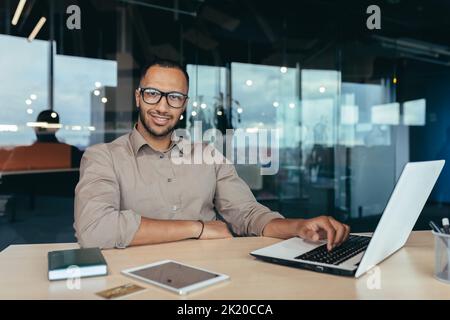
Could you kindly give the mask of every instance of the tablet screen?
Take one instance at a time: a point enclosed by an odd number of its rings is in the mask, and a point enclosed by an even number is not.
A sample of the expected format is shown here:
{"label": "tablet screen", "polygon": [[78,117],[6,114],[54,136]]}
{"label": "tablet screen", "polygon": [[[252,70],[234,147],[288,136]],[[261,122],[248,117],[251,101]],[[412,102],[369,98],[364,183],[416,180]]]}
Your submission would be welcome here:
{"label": "tablet screen", "polygon": [[130,272],[130,274],[134,275],[159,283],[178,289],[211,279],[218,277],[219,275],[180,264],[173,262],[169,262],[157,265]]}

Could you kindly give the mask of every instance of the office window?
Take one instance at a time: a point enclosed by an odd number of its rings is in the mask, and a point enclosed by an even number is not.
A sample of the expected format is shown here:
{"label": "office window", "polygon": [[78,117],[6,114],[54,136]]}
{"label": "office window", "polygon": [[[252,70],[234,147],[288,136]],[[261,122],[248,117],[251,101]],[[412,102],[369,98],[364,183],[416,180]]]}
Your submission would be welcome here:
{"label": "office window", "polygon": [[40,111],[48,108],[48,80],[49,82],[48,69],[49,65],[48,61],[50,47],[49,42],[37,40],[30,43],[24,38],[0,34],[0,108],[2,111],[0,114],[0,146],[9,147],[20,145],[28,145],[34,142],[36,138],[33,128],[29,123],[34,122]]}
{"label": "office window", "polygon": [[[396,146],[392,138],[393,124],[398,124],[398,118],[399,112],[398,103],[389,103],[393,99],[387,86],[381,80],[378,84],[366,84],[346,82],[342,83],[341,114],[341,121],[338,127],[339,133],[339,145],[336,149],[334,174],[336,185],[335,206],[343,211],[351,218],[367,218],[371,216],[379,216],[385,206],[395,182],[397,151]],[[368,185],[367,181],[372,181]]]}
{"label": "office window", "polygon": [[[296,68],[287,68],[285,73],[280,71],[280,67],[239,63],[231,63],[231,74],[233,106],[232,119],[233,126],[237,128],[277,128],[281,129],[281,140],[285,143],[289,144],[290,137],[284,133],[289,131],[289,126],[298,126],[298,114],[299,106],[297,72]],[[289,122],[286,123],[287,118]]]}
{"label": "office window", "polygon": [[94,127],[91,120],[93,104],[103,104],[112,103],[111,98],[105,97],[105,87],[117,87],[117,63],[114,61],[88,58],[59,55],[55,55],[55,109],[59,114],[62,127],[57,136],[67,143],[78,147],[84,150],[90,143],[90,135],[99,128]]}
{"label": "office window", "polygon": [[389,90],[382,84],[360,84],[358,83],[342,82],[340,125],[338,126],[339,144],[347,146],[371,146],[379,144],[388,145],[391,143],[391,131],[388,125],[372,124],[372,107],[375,105],[381,105],[390,102]]}
{"label": "office window", "polygon": [[340,72],[323,70],[302,70],[301,78],[302,80],[301,86],[302,98],[302,122],[305,127],[305,134],[303,138],[304,147],[308,148],[314,145],[318,145],[331,146],[336,144],[336,127],[338,96],[340,89],[341,82],[340,77]]}
{"label": "office window", "polygon": [[226,98],[226,68],[222,67],[199,65],[194,65],[188,64],[187,69],[190,79],[189,95],[190,99],[186,109],[187,125],[188,129],[193,127],[195,121],[201,121],[203,130],[214,128],[219,128],[227,115],[225,110]]}
{"label": "office window", "polygon": [[248,144],[243,140],[235,146],[238,148],[251,147],[258,141],[258,133],[261,129],[278,131],[278,139],[279,172],[273,177],[261,177],[257,166],[237,166],[238,173],[254,190],[258,191],[257,199],[275,199],[279,200],[291,198],[298,198],[299,193],[300,143],[301,136],[299,88],[298,79],[298,72],[296,68],[285,68],[282,73],[280,66],[273,66],[238,63],[231,63],[232,108],[232,124],[234,128],[242,129],[248,137]]}

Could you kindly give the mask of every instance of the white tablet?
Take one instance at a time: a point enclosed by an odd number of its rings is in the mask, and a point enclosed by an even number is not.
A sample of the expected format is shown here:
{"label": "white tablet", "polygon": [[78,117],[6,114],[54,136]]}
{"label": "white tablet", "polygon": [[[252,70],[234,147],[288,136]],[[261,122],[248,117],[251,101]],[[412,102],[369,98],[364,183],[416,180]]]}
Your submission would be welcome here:
{"label": "white tablet", "polygon": [[225,280],[229,279],[229,276],[209,271],[170,260],[166,260],[134,268],[123,270],[122,273],[126,275],[161,287],[172,291],[182,295],[211,285]]}

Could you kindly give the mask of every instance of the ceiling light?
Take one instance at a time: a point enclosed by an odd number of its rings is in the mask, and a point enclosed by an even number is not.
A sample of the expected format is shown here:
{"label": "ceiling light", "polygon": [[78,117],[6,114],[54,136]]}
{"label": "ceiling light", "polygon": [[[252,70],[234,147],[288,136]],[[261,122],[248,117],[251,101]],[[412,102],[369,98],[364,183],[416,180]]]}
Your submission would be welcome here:
{"label": "ceiling light", "polygon": [[41,17],[41,18],[38,22],[33,30],[29,36],[28,39],[29,42],[33,41],[45,23],[46,22],[46,18],[45,17]]}
{"label": "ceiling light", "polygon": [[15,132],[19,131],[18,130],[18,126],[16,125],[10,125],[4,124],[0,124],[0,131]]}
{"label": "ceiling light", "polygon": [[12,21],[12,25],[17,25],[19,19],[23,9],[26,3],[26,0],[20,0],[20,1],[17,7],[14,15]]}

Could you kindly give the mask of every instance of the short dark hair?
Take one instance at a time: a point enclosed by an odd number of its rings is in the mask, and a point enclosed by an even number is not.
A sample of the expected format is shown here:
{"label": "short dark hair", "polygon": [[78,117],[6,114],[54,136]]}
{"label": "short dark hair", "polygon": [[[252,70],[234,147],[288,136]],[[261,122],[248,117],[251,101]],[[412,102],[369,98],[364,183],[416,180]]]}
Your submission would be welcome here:
{"label": "short dark hair", "polygon": [[56,111],[50,110],[44,110],[40,112],[37,118],[37,122],[45,122],[55,124],[59,124],[60,119],[58,114]]}
{"label": "short dark hair", "polygon": [[140,78],[141,81],[144,78],[148,70],[149,69],[154,66],[158,66],[166,68],[174,68],[179,70],[182,71],[186,79],[188,87],[189,87],[189,76],[186,70],[185,66],[175,61],[167,59],[162,59],[156,58],[145,64],[141,71]]}

